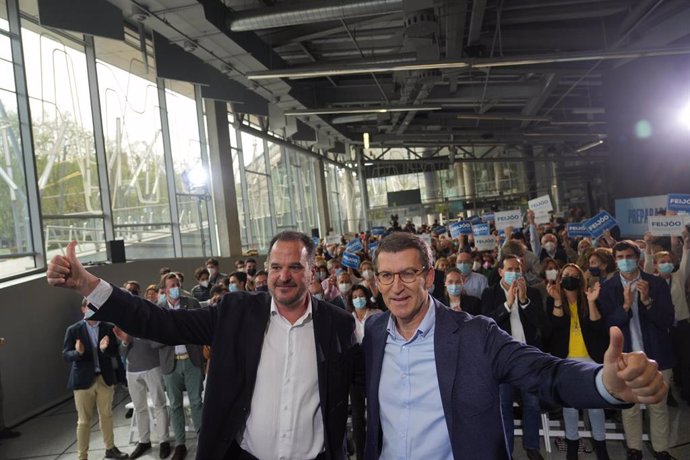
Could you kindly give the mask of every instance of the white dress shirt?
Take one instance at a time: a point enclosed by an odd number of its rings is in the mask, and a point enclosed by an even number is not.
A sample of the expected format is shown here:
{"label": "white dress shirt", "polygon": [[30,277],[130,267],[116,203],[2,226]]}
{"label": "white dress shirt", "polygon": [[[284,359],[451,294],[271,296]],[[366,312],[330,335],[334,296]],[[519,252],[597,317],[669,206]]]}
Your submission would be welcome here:
{"label": "white dress shirt", "polygon": [[[513,305],[508,305],[507,301],[504,303],[505,307],[510,313],[511,336],[521,343],[526,343],[526,338],[519,314],[519,308],[525,308],[529,305],[529,301],[524,305],[519,305],[518,296],[515,296]],[[508,291],[501,282],[500,285],[504,292],[507,300],[508,296]]]}
{"label": "white dress shirt", "polygon": [[314,329],[311,300],[304,315],[292,324],[278,313],[276,306],[272,299],[270,318],[262,347],[250,412],[240,444],[243,449],[260,459],[313,459],[324,450],[325,444],[323,421],[320,405]]}

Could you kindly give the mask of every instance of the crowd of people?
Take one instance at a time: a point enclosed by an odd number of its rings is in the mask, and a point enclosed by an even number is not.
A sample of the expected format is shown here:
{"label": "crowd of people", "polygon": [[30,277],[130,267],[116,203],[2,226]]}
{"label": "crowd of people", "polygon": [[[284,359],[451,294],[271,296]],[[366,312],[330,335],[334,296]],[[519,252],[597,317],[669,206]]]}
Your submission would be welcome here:
{"label": "crowd of people", "polygon": [[[439,366],[438,346],[426,337],[429,332],[440,334],[444,310],[454,312],[443,323],[490,317],[503,332],[491,332],[491,321],[481,320],[482,336],[531,346],[516,349],[509,358],[487,345],[475,353],[496,353],[489,361],[496,382],[495,395],[491,385],[469,391],[477,396],[468,409],[479,415],[500,417],[500,434],[506,445],[485,451],[494,459],[513,452],[514,402],[520,401],[524,448],[529,458],[541,458],[539,438],[540,412],[562,405],[568,459],[575,459],[582,448],[578,427],[581,407],[587,410],[597,460],[607,458],[604,407],[620,408],[629,459],[643,459],[640,399],[624,399],[591,384],[602,399],[588,405],[567,392],[547,395],[542,385],[573,385],[541,374],[558,362],[534,355],[544,369],[521,362],[524,350],[536,350],[577,363],[572,370],[595,371],[614,341],[608,327],[617,326],[622,333],[625,353],[642,352],[656,363],[666,385],[674,381],[683,400],[690,401],[690,365],[688,291],[690,239],[687,230],[678,238],[644,236],[644,240],[621,240],[608,231],[600,238],[570,238],[563,218],[537,225],[534,214],[528,211],[523,228],[506,227],[502,237],[492,225],[496,243],[492,250],[476,250],[472,234],[454,238],[441,226],[392,225],[382,236],[366,232],[334,242],[332,238],[316,242],[300,234],[272,240],[265,270],[260,270],[255,259],[238,260],[231,274],[223,274],[218,260],[211,258],[193,273],[196,284],[187,292],[183,273],[162,267],[159,281],[142,291],[137,281],[129,281],[118,291],[127,292],[124,298],[101,280],[87,276],[73,255],[52,260],[48,274],[50,284],[70,286],[84,295],[84,319],[66,330],[63,355],[72,365],[69,386],[74,390],[77,409],[79,459],[86,459],[93,406],[97,407],[106,446],[106,458],[128,458],[112,442],[112,388],[116,381],[112,358],[120,354],[126,363],[126,379],[137,419],[140,440],[129,458],[137,458],[151,449],[148,398],[153,401],[161,458],[180,460],[186,457],[183,394],[186,390],[196,430],[210,420],[224,420],[228,433],[201,436],[198,458],[273,458],[276,452],[288,452],[287,458],[336,458],[338,433],[332,427],[350,408],[355,458],[418,458],[414,452],[434,452],[434,458],[461,457],[455,432],[465,421],[443,431],[450,417]],[[323,301],[347,312],[353,325],[352,349],[378,356],[379,369],[367,369],[368,386],[358,376],[359,365],[337,333],[319,338]],[[668,405],[678,404],[672,394],[646,406],[650,415],[651,439],[655,458],[670,459]],[[400,394],[422,393],[428,384],[440,387],[426,409],[417,406],[414,416],[424,427],[400,429],[399,422],[409,416],[408,403],[396,399]],[[324,417],[310,413],[307,425],[324,434],[295,434],[295,413],[332,404]],[[322,378],[345,380],[353,374],[344,391],[346,412],[322,386]],[[317,347],[316,363],[291,365],[291,355],[305,346]],[[213,332],[232,314],[241,322],[233,337],[218,338]],[[237,420],[208,407],[210,398],[228,398],[227,405],[239,413]],[[165,316],[145,303],[132,303],[131,297],[142,297],[165,310],[193,312],[186,317]],[[293,386],[301,392],[300,409],[282,404]],[[224,381],[230,371],[244,377],[237,388]],[[243,309],[255,304],[265,307],[265,319]],[[301,315],[290,316],[300,299],[306,306]],[[427,451],[408,446],[422,438]],[[228,394],[210,384],[214,379],[227,387]],[[241,327],[257,328],[257,340]],[[394,432],[408,439],[397,446]],[[230,361],[246,370],[225,369]],[[116,313],[110,303],[128,305]],[[321,366],[336,353],[335,365]],[[173,452],[169,430],[171,421],[175,445]],[[301,329],[312,327],[315,332],[307,337]],[[280,444],[285,437],[300,446]],[[353,238],[362,243],[351,253]],[[355,267],[346,252],[357,255]],[[206,404],[201,403],[206,378]],[[405,263],[406,250],[415,256]],[[307,250],[307,262],[301,261],[303,249]],[[296,289],[301,298],[293,298],[290,292]],[[637,404],[623,406],[620,399]],[[272,414],[267,420],[256,413]],[[438,383],[427,377],[438,374]],[[485,375],[476,375],[475,386]]]}

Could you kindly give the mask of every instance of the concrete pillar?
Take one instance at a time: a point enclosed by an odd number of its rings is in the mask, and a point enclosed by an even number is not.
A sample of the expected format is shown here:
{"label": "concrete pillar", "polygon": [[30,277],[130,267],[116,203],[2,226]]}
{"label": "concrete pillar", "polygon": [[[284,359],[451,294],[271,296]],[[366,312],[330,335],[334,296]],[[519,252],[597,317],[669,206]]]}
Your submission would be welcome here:
{"label": "concrete pillar", "polygon": [[[524,178],[526,182],[526,188],[529,200],[537,197],[537,177],[535,167],[535,162],[531,161],[524,161],[522,165],[524,172]],[[528,160],[534,158],[534,153],[532,145],[526,145],[523,156]]]}
{"label": "concrete pillar", "polygon": [[242,244],[239,229],[240,228],[232,160],[227,109],[226,102],[205,99],[208,133],[210,173],[212,181],[212,191],[219,241],[219,255],[225,257],[239,257],[242,253]]}
{"label": "concrete pillar", "polygon": [[457,192],[458,197],[463,197],[465,194],[464,170],[463,163],[459,162],[453,163],[453,168],[455,176],[455,180]]}
{"label": "concrete pillar", "polygon": [[369,199],[366,178],[364,170],[364,162],[363,149],[359,148],[356,148],[356,155],[358,170],[358,177],[360,189],[360,197],[364,222],[364,229],[370,229],[370,224],[368,215],[369,209]]}
{"label": "concrete pillar", "polygon": [[324,168],[325,166],[323,160],[318,159],[316,164],[315,179],[315,185],[319,220],[318,224],[321,237],[328,235],[330,217]]}
{"label": "concrete pillar", "polygon": [[424,172],[423,176],[424,178],[426,188],[423,200],[428,201],[436,200],[441,198],[441,188],[439,178],[437,172],[431,171],[433,172]]}
{"label": "concrete pillar", "polygon": [[463,172],[464,181],[465,189],[465,195],[469,198],[474,199],[475,193],[474,172],[474,168],[472,163],[468,163],[464,165]]}
{"label": "concrete pillar", "polygon": [[501,190],[502,185],[503,173],[503,164],[500,162],[494,162],[493,165],[494,175],[495,189],[497,190]]}

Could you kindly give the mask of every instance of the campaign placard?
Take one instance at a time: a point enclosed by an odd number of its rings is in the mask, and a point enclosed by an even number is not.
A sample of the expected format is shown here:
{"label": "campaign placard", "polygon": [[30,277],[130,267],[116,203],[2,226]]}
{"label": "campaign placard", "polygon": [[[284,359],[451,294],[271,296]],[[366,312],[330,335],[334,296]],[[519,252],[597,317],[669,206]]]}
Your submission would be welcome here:
{"label": "campaign placard", "polygon": [[318,247],[320,244],[320,239],[317,237],[312,237],[313,242],[316,247]]}
{"label": "campaign placard", "polygon": [[483,236],[479,236],[475,235],[474,238],[474,243],[476,250],[481,251],[490,251],[496,248],[496,238],[492,235]]}
{"label": "campaign placard", "polygon": [[386,230],[385,227],[381,226],[376,226],[371,228],[371,234],[376,236],[380,236],[384,235]]}
{"label": "campaign placard", "polygon": [[546,213],[553,210],[552,202],[549,195],[547,194],[534,199],[528,201],[529,209],[534,210],[535,214],[540,213]]}
{"label": "campaign placard", "polygon": [[649,216],[648,221],[649,230],[653,236],[681,236],[686,224],[690,221],[689,216],[681,215],[675,216]]}
{"label": "campaign placard", "polygon": [[615,227],[618,223],[615,218],[605,211],[601,211],[593,217],[586,221],[586,226],[587,230],[593,238],[597,238],[601,236],[605,231]]}
{"label": "campaign placard", "polygon": [[330,235],[326,237],[326,243],[327,245],[340,244],[342,240],[342,235],[338,234],[336,235]]}
{"label": "campaign placard", "polygon": [[450,224],[451,238],[457,238],[462,235],[472,234],[472,227],[469,221],[461,221]]}
{"label": "campaign placard", "polygon": [[668,194],[668,200],[667,209],[672,211],[690,213],[690,195],[684,194]]}
{"label": "campaign placard", "polygon": [[545,224],[550,223],[551,219],[551,214],[547,211],[543,212],[535,212],[535,224],[539,225],[540,224]]}
{"label": "campaign placard", "polygon": [[504,230],[506,227],[511,226],[515,228],[522,226],[522,215],[520,209],[514,209],[516,210],[497,212],[495,214],[495,225],[498,230]]}
{"label": "campaign placard", "polygon": [[490,235],[490,228],[489,224],[484,223],[480,223],[472,226],[472,231],[475,236],[475,237],[480,236],[486,236]]}
{"label": "campaign placard", "polygon": [[584,237],[590,237],[590,233],[587,231],[586,222],[580,223],[567,223],[567,230],[569,238]]}
{"label": "campaign placard", "polygon": [[379,242],[373,242],[368,244],[368,248],[369,254],[373,256],[374,253],[379,244]]}
{"label": "campaign placard", "polygon": [[438,235],[446,234],[447,232],[447,228],[445,227],[437,227],[432,231]]}
{"label": "campaign placard", "polygon": [[346,248],[346,251],[354,253],[363,250],[363,246],[361,241],[359,238],[355,238],[349,242]]}
{"label": "campaign placard", "polygon": [[485,214],[481,216],[481,220],[486,223],[493,222],[495,221],[495,215],[493,214]]}
{"label": "campaign placard", "polygon": [[358,269],[359,267],[360,261],[359,257],[355,254],[348,252],[344,252],[342,258],[342,265],[349,268]]}

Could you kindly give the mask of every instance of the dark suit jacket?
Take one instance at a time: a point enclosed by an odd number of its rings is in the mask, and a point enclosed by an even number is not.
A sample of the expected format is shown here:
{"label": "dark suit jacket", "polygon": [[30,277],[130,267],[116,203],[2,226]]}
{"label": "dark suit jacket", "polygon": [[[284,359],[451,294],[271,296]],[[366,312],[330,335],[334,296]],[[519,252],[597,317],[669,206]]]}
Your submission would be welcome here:
{"label": "dark suit jacket", "polygon": [[[175,347],[161,345],[158,350],[162,374],[170,374],[175,369]],[[188,353],[191,361],[196,367],[202,370],[205,368],[202,346],[191,344],[185,344]],[[201,308],[197,300],[191,297],[181,296],[180,299],[180,309],[190,309]],[[166,301],[158,305],[167,309],[168,305]]]}
{"label": "dark suit jacket", "polygon": [[[168,344],[185,343],[212,346],[213,354],[209,370],[197,454],[197,460],[224,459],[231,444],[243,430],[250,408],[264,336],[269,319],[271,298],[268,293],[239,292],[226,294],[217,306],[186,310],[168,310],[114,288],[113,293],[105,304],[95,313],[94,318],[107,319],[117,324],[130,334]],[[327,303],[312,298],[315,341],[316,347],[314,351],[317,361],[319,393],[324,427],[326,453],[329,459],[342,459],[348,408],[348,394],[354,373],[358,376],[357,381],[362,383],[361,352],[354,338],[354,320],[351,314]],[[277,433],[266,433],[267,437]]]}
{"label": "dark suit jacket", "polygon": [[[93,349],[85,320],[81,320],[67,328],[65,335],[63,347],[63,358],[71,364],[67,387],[72,390],[89,389],[96,378],[95,371]],[[111,359],[118,356],[118,343],[111,324],[100,322],[98,328],[98,344],[105,335],[109,336],[109,344],[104,353],[98,348],[98,357],[100,370],[106,384],[113,386],[116,382],[115,373]],[[75,348],[76,340],[80,340],[84,346],[84,354],[80,355]]]}
{"label": "dark suit jacket", "polygon": [[[509,459],[510,455],[504,435],[499,396],[499,383],[508,383],[537,394],[546,404],[580,408],[585,407],[609,407],[596,388],[595,377],[600,366],[591,364],[559,359],[516,341],[488,318],[449,310],[438,301],[434,301],[436,320],[434,336],[434,353],[439,387],[446,423],[450,437],[453,455],[456,460],[469,459]],[[363,346],[366,359],[367,435],[365,458],[369,460],[378,459],[382,448],[382,435],[379,410],[379,385],[387,336],[386,327],[391,314],[385,313],[373,317],[366,322]]]}
{"label": "dark suit jacket", "polygon": [[[568,311],[561,317],[557,317],[552,314],[553,311],[554,301],[550,296],[547,300],[547,315],[551,325],[551,335],[548,343],[546,346],[546,351],[559,358],[567,358],[569,351],[570,329],[571,317]],[[609,340],[608,330],[603,319],[597,321],[593,321],[587,317],[579,317],[583,337],[587,351],[591,359],[597,363],[602,363],[604,354],[608,346]],[[565,301],[562,308],[566,309],[569,308]]]}
{"label": "dark suit jacket", "polygon": [[[543,307],[542,298],[540,293],[536,288],[527,287],[527,297],[530,304],[526,307],[518,306],[520,319],[523,327],[527,344],[542,348],[550,333],[550,325],[547,320]],[[505,308],[506,296],[499,282],[483,290],[481,302],[482,306],[482,314],[495,320],[499,327],[509,334],[512,334],[510,322],[510,312]]]}
{"label": "dark suit jacket", "polygon": [[[649,295],[653,302],[649,309],[639,302],[638,307],[644,350],[645,354],[650,358],[656,360],[661,370],[671,368],[676,364],[670,340],[669,330],[673,324],[675,315],[669,286],[664,280],[656,276],[641,272],[641,278],[649,283]],[[607,326],[618,326],[624,334],[624,352],[631,352],[631,340],[629,323],[632,316],[632,309],[626,313],[623,308],[624,299],[623,292],[623,285],[617,272],[612,278],[602,283],[597,304]]]}

